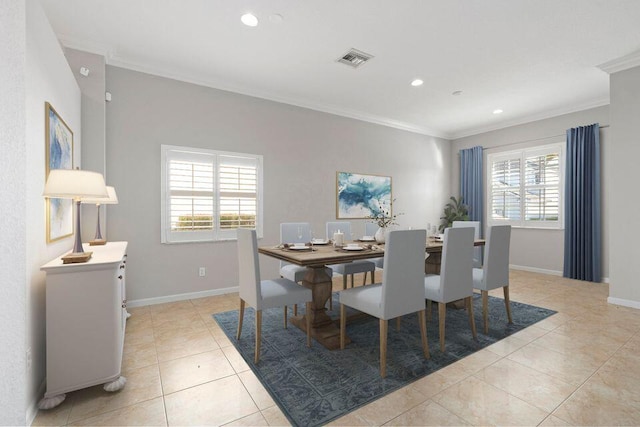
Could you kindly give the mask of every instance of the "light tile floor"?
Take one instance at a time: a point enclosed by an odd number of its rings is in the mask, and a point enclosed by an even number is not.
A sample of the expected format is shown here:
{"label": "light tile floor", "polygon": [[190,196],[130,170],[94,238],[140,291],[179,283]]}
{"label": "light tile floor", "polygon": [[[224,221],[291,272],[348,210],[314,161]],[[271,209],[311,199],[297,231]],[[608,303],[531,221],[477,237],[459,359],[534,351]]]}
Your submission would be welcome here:
{"label": "light tile floor", "polygon": [[[522,331],[355,411],[332,423],[340,425],[640,425],[640,311],[607,304],[608,286],[522,271],[511,271],[511,300],[555,309],[557,314]],[[129,379],[126,387],[118,393],[107,393],[99,386],[69,393],[65,402],[55,409],[38,413],[33,425],[288,425],[287,419],[212,318],[212,313],[238,309],[238,296],[234,294],[131,309],[132,317],[128,320],[122,373]],[[341,290],[341,277],[334,280],[334,289]],[[491,292],[493,296],[502,297],[500,290]]]}

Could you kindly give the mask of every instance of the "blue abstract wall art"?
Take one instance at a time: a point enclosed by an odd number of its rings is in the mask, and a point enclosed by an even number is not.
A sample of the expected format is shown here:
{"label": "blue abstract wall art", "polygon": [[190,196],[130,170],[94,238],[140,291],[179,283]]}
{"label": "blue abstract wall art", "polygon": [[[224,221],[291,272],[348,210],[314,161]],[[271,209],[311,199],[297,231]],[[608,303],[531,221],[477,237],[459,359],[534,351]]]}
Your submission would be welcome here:
{"label": "blue abstract wall art", "polygon": [[365,219],[378,214],[384,205],[387,209],[391,205],[392,193],[391,177],[345,172],[337,172],[337,177],[336,181],[337,185],[336,191],[337,195],[336,210],[336,215],[337,219]]}
{"label": "blue abstract wall art", "polygon": [[[45,103],[46,147],[46,169],[45,180],[51,169],[73,169],[73,133],[64,121],[57,113],[53,107],[48,103]],[[73,231],[73,209],[72,200],[52,198],[46,200],[47,208],[47,243],[49,243],[66,237],[72,235]]]}

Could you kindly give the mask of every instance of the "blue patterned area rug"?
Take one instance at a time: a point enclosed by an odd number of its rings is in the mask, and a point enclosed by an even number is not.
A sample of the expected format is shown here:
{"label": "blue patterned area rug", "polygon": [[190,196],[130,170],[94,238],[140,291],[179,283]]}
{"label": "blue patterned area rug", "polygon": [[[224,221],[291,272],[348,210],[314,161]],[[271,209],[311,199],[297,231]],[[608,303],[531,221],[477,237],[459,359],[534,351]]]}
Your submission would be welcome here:
{"label": "blue patterned area rug", "polygon": [[[507,324],[504,300],[489,296],[489,335],[482,334],[482,305],[480,295],[474,297],[474,311],[478,333],[477,342],[472,339],[466,310],[447,309],[446,326],[446,353],[441,353],[439,348],[437,304],[434,304],[432,321],[426,324],[432,359],[424,360],[416,314],[402,317],[401,331],[396,330],[395,321],[389,322],[387,360],[387,378],[381,379],[379,373],[379,319],[367,316],[347,323],[347,334],[353,341],[343,350],[330,351],[314,341],[311,348],[306,348],[306,335],[293,325],[284,330],[282,308],[263,311],[261,359],[258,365],[254,365],[255,313],[252,308],[246,309],[241,341],[236,340],[238,311],[215,314],[214,317],[292,424],[296,426],[316,426],[325,424],[433,372],[446,366],[552,315],[555,311],[511,301],[513,325]],[[329,314],[339,322],[339,304],[336,292],[334,297],[334,311]]]}

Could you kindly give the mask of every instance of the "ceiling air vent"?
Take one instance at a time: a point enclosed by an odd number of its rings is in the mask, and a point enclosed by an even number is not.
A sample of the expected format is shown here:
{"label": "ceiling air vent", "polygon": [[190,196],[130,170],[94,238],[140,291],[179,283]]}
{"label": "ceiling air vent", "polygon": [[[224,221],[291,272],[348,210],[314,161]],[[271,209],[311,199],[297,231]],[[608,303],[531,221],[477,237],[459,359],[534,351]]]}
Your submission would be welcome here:
{"label": "ceiling air vent", "polygon": [[352,67],[356,68],[363,64],[372,58],[374,56],[352,48],[347,53],[337,60],[337,62],[343,63]]}

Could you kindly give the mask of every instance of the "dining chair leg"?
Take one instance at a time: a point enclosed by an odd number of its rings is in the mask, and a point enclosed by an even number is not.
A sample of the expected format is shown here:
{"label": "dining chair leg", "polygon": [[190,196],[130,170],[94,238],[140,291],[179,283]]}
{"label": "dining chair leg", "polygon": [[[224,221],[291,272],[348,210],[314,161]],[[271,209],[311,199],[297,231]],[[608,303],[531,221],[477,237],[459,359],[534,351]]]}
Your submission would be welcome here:
{"label": "dining chair leg", "polygon": [[509,287],[510,286],[504,286],[503,289],[504,293],[504,297],[508,319],[508,323],[510,324],[514,323],[512,321],[512,317],[510,308]]}
{"label": "dining chair leg", "polygon": [[439,335],[441,352],[445,352],[445,326],[446,308],[446,304],[441,302],[438,303],[439,319]]}
{"label": "dining chair leg", "polygon": [[259,361],[260,356],[261,338],[262,313],[262,310],[256,310],[256,330],[255,353],[255,360],[254,358],[256,365]]}
{"label": "dining chair leg", "polygon": [[294,316],[297,316],[298,314],[297,304],[294,304],[293,311]]}
{"label": "dining chair leg", "polygon": [[343,349],[345,348],[346,322],[346,307],[344,304],[340,304],[340,348]]}
{"label": "dining chair leg", "polygon": [[310,313],[311,313],[312,302],[307,302],[306,305],[306,314],[305,318],[306,318],[307,339],[307,347],[311,347],[311,317]]}
{"label": "dining chair leg", "polygon": [[351,276],[351,288],[355,287],[354,286],[354,274],[349,275]]}
{"label": "dining chair leg", "polygon": [[432,302],[431,300],[427,300],[427,321],[429,321],[430,322],[432,318]]}
{"label": "dining chair leg", "polygon": [[387,345],[387,335],[388,321],[386,320],[380,319],[380,374],[382,378],[386,378],[386,367]]}
{"label": "dining chair leg", "polygon": [[396,318],[396,330],[399,331],[400,331],[401,323],[401,316],[400,316]]}
{"label": "dining chair leg", "polygon": [[468,311],[469,318],[469,322],[471,327],[473,339],[477,339],[477,334],[474,316],[473,309],[473,297],[471,296],[466,298],[467,311]]}
{"label": "dining chair leg", "polygon": [[363,286],[367,285],[366,284],[367,274],[369,272],[365,271],[363,277]]}
{"label": "dining chair leg", "polygon": [[486,290],[481,290],[482,301],[483,309],[483,323],[484,333],[488,335],[488,291]]}
{"label": "dining chair leg", "polygon": [[238,323],[237,340],[239,340],[240,339],[243,322],[244,313],[245,305],[245,301],[241,299],[240,298],[240,303],[239,316]]}
{"label": "dining chair leg", "polygon": [[371,284],[374,284],[375,282],[375,269],[371,272],[370,276],[371,274]]}
{"label": "dining chair leg", "polygon": [[423,350],[425,358],[428,359],[430,358],[430,354],[427,337],[426,332],[426,319],[425,310],[422,310],[417,313],[420,315],[418,316],[421,335]]}
{"label": "dining chair leg", "polygon": [[287,329],[287,321],[288,307],[286,306],[284,306],[284,328]]}

